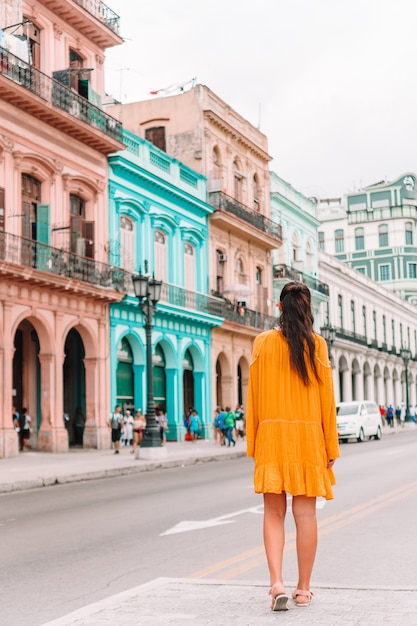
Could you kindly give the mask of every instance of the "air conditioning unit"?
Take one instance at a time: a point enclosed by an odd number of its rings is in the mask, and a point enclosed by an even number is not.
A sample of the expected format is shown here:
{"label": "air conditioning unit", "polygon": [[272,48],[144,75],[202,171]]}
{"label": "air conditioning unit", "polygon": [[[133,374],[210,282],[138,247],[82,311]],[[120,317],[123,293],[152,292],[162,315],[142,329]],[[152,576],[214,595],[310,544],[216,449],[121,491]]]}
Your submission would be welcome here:
{"label": "air conditioning unit", "polygon": [[226,254],[220,254],[218,258],[219,260],[219,262],[223,263],[227,262],[228,258]]}

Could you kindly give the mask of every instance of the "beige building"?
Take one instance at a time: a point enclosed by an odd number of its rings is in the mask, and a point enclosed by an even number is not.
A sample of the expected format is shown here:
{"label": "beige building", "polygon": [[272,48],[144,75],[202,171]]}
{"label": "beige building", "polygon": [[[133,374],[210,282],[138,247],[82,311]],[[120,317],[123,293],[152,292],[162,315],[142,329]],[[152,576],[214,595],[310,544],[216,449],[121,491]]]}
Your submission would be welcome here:
{"label": "beige building", "polygon": [[118,104],[107,107],[107,111],[122,122],[124,127],[151,142],[161,149],[207,177],[209,193],[208,202],[216,209],[210,217],[210,247],[209,288],[212,294],[226,299],[229,306],[225,323],[212,331],[213,404],[233,406],[246,401],[248,375],[253,339],[260,331],[273,326],[272,273],[271,250],[281,247],[282,241],[280,225],[270,220],[269,185],[268,164],[270,160],[266,136],[241,116],[204,85],[197,85],[188,91],[177,95],[128,104]]}

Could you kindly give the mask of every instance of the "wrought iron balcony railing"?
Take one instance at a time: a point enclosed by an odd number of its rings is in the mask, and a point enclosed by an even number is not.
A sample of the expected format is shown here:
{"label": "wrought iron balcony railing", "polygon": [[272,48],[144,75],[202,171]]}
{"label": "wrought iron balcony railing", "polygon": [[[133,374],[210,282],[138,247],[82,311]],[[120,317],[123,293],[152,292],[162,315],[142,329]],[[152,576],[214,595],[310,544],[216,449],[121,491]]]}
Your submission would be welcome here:
{"label": "wrought iron balcony railing", "polygon": [[101,131],[114,140],[123,143],[123,131],[121,123],[84,98],[79,95],[55,79],[48,76],[4,49],[0,46],[0,74],[23,87],[42,99],[49,104],[64,111],[73,117]]}
{"label": "wrought iron balcony railing", "polygon": [[162,285],[160,302],[165,302],[171,305],[195,311],[199,311],[221,317],[224,317],[223,312],[224,304],[222,300],[203,294],[186,290],[186,289],[167,283],[163,283]]}
{"label": "wrought iron balcony railing", "polygon": [[361,345],[368,346],[368,341],[366,336],[358,334],[358,333],[341,328],[336,328],[336,337],[342,339],[347,340]]}
{"label": "wrought iron balcony railing", "polygon": [[103,2],[100,0],[74,0],[75,3],[82,7],[92,15],[102,22],[118,35],[119,33],[119,27],[120,17]]}
{"label": "wrought iron balcony railing", "polygon": [[268,330],[273,328],[277,323],[277,318],[272,316],[266,315],[260,312],[249,309],[245,307],[239,307],[231,306],[224,302],[223,315],[225,320],[244,325],[259,330]]}
{"label": "wrought iron balcony railing", "polygon": [[301,282],[307,285],[311,289],[329,297],[329,286],[325,283],[309,275],[283,264],[273,265],[273,278],[279,279],[284,278]]}
{"label": "wrought iron balcony railing", "polygon": [[209,204],[216,209],[223,210],[234,215],[263,232],[281,241],[282,241],[282,229],[281,224],[273,221],[261,214],[240,203],[231,197],[222,192],[216,191],[214,192],[209,192]]}
{"label": "wrought iron balcony railing", "polygon": [[98,262],[93,259],[78,256],[70,252],[58,249],[36,241],[24,238],[5,232],[0,232],[0,257],[1,265],[0,274],[7,271],[7,265],[14,266],[14,272],[20,266],[31,268],[50,274],[79,280],[96,286],[109,288],[119,292],[125,292],[128,284],[128,273],[121,268]]}

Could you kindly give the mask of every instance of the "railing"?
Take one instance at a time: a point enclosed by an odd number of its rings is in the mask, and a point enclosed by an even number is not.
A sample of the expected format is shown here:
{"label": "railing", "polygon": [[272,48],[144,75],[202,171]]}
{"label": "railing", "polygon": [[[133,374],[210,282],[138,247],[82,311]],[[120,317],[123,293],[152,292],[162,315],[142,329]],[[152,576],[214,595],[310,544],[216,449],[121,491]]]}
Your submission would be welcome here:
{"label": "railing", "polygon": [[277,325],[277,318],[272,316],[267,315],[260,312],[249,309],[245,307],[240,307],[232,305],[224,301],[223,314],[225,320],[233,322],[261,330],[268,330]]}
{"label": "railing", "polygon": [[96,286],[109,288],[121,292],[125,292],[128,282],[129,274],[121,268],[101,263],[89,258],[79,256],[67,251],[54,248],[43,243],[9,234],[4,232],[0,232],[0,268],[5,268],[5,264],[10,264],[32,268],[50,274],[76,279]]}
{"label": "railing", "polygon": [[366,336],[358,334],[358,333],[341,328],[336,328],[336,337],[342,339],[350,341],[358,344],[368,346],[368,341]]}
{"label": "railing", "polygon": [[120,17],[112,10],[100,0],[74,0],[74,2],[83,8],[96,18],[107,26],[114,32],[119,35],[119,27]]}
{"label": "railing", "polygon": [[183,288],[173,285],[164,282],[162,285],[160,301],[168,303],[168,304],[195,311],[199,311],[221,317],[224,317],[223,313],[224,305],[223,301],[213,297],[195,292],[189,291]]}
{"label": "railing", "polygon": [[329,287],[325,282],[320,281],[315,278],[300,271],[298,271],[284,264],[273,265],[273,277],[278,279],[282,278],[286,278],[304,283],[312,290],[319,292],[329,297]]}
{"label": "railing", "polygon": [[44,100],[48,103],[66,112],[75,118],[82,121],[91,126],[98,129],[113,139],[121,143],[123,143],[122,124],[84,98],[75,93],[55,79],[48,76],[4,49],[0,47],[0,73]]}
{"label": "railing", "polygon": [[222,192],[216,191],[214,192],[209,192],[209,204],[216,209],[220,209],[232,214],[258,229],[259,230],[276,238],[282,241],[282,225],[273,221],[268,218],[233,199]]}

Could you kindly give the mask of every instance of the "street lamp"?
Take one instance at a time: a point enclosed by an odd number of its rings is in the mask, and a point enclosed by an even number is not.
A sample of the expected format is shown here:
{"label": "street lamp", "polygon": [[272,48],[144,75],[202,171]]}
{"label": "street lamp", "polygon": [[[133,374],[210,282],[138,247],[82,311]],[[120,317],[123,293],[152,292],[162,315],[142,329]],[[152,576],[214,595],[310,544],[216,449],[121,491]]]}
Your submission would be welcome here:
{"label": "street lamp", "polygon": [[332,363],[331,347],[335,340],[336,336],[336,329],[327,321],[320,329],[322,335],[325,340],[327,345],[329,358]]}
{"label": "street lamp", "polygon": [[139,305],[143,314],[145,322],[144,324],[146,336],[146,365],[147,387],[147,396],[146,427],[141,445],[138,449],[137,458],[141,458],[152,459],[165,457],[167,453],[166,448],[162,446],[159,428],[156,421],[153,391],[152,343],[151,335],[152,335],[153,322],[156,306],[160,298],[162,283],[163,282],[147,275],[139,274],[132,276],[133,285],[135,294],[139,301]]}
{"label": "street lamp", "polygon": [[410,349],[406,348],[407,347],[402,347],[400,351],[400,356],[404,362],[405,370],[406,397],[406,405],[405,422],[411,422],[411,417],[409,409],[409,393],[408,370],[408,364],[410,360],[412,355]]}

